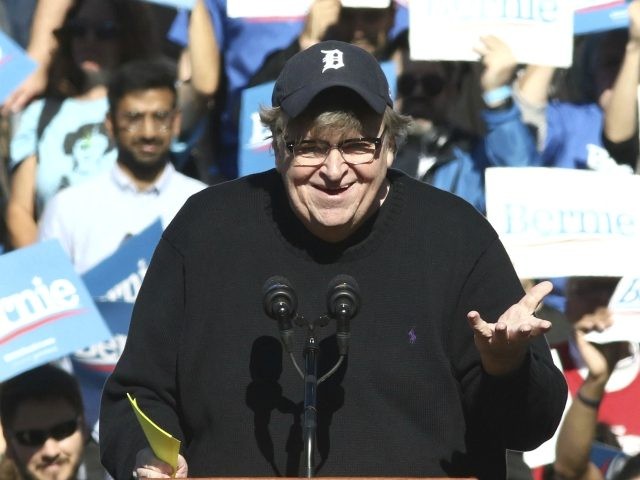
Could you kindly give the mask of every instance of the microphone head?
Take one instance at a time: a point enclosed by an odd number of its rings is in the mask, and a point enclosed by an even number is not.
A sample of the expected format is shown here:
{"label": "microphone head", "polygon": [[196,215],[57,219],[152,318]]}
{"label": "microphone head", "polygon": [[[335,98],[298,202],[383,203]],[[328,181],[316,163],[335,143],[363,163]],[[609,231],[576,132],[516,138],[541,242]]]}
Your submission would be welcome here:
{"label": "microphone head", "polygon": [[263,287],[263,307],[266,314],[271,318],[277,320],[281,320],[285,318],[292,318],[297,310],[297,297],[290,283],[285,277],[279,276],[273,276],[267,279]]}
{"label": "microphone head", "polygon": [[328,285],[327,298],[327,310],[332,318],[342,318],[349,319],[354,317],[358,312],[361,303],[359,286],[353,277],[345,274],[339,274],[330,281]]}

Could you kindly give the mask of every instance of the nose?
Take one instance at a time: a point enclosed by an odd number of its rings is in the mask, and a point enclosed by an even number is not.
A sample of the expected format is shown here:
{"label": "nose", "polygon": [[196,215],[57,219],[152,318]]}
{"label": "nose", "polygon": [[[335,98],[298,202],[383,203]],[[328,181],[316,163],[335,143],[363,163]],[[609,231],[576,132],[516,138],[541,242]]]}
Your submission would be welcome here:
{"label": "nose", "polygon": [[44,443],[41,448],[40,452],[43,458],[50,460],[57,458],[60,454],[61,451],[59,441],[51,437],[49,437]]}
{"label": "nose", "polygon": [[346,172],[349,167],[347,163],[345,162],[339,149],[337,146],[332,146],[325,161],[322,166],[321,171],[327,178],[334,180],[340,179]]}
{"label": "nose", "polygon": [[157,127],[153,117],[149,115],[145,115],[143,118],[141,127],[141,134],[145,137],[152,137],[156,135]]}

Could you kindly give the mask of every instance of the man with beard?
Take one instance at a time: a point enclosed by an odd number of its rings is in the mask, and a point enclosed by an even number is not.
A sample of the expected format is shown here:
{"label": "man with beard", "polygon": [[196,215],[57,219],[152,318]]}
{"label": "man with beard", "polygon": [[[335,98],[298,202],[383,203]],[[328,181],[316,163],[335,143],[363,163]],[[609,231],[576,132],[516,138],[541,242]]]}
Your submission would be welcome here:
{"label": "man with beard", "polygon": [[517,63],[508,45],[495,36],[482,37],[476,51],[482,58],[478,65],[467,62],[417,61],[410,59],[406,35],[397,38],[395,58],[398,64],[396,107],[402,113],[413,117],[414,121],[406,142],[398,151],[394,166],[410,175],[463,198],[476,207],[481,213],[485,213],[484,170],[493,166],[533,166],[539,163],[534,136],[522,120],[520,110],[511,97],[511,85]]}
{"label": "man with beard", "polygon": [[84,273],[117,250],[126,239],[139,233],[160,217],[165,227],[190,195],[206,187],[203,183],[177,172],[170,161],[170,144],[180,127],[180,114],[176,107],[175,71],[162,61],[137,61],[126,64],[114,74],[108,85],[109,111],[106,120],[106,127],[118,148],[117,164],[109,171],[81,185],[71,187],[59,193],[47,204],[39,225],[39,236],[41,240],[57,238],[68,253],[77,271]]}

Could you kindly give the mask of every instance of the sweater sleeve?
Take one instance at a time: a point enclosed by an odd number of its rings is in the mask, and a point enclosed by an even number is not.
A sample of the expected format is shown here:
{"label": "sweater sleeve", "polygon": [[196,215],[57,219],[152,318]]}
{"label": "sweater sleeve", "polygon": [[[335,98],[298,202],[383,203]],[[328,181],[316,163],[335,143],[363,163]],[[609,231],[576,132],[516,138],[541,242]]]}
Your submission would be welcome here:
{"label": "sweater sleeve", "polygon": [[517,450],[532,450],[551,437],[559,424],[567,399],[567,388],[563,373],[554,365],[545,336],[540,336],[531,341],[525,362],[518,370],[504,377],[489,376],[482,368],[477,350],[473,341],[473,335],[466,321],[466,312],[477,309],[486,321],[495,322],[508,307],[520,300],[523,294],[522,288],[506,252],[499,240],[495,239],[476,262],[465,283],[456,316],[460,321],[454,322],[453,331],[457,330],[456,343],[454,362],[463,394],[463,400],[469,427],[468,437],[471,445],[478,449],[489,448],[487,443],[498,442],[501,448]]}
{"label": "sweater sleeve", "polygon": [[184,262],[182,256],[164,237],[156,249],[134,307],[126,345],[114,371],[107,381],[103,392],[100,416],[100,446],[102,463],[113,477],[119,479],[131,478],[137,452],[148,445],[127,398],[127,392],[136,398],[139,406],[155,423],[178,439],[184,440],[178,413],[176,366],[181,332],[181,325],[184,315]]}

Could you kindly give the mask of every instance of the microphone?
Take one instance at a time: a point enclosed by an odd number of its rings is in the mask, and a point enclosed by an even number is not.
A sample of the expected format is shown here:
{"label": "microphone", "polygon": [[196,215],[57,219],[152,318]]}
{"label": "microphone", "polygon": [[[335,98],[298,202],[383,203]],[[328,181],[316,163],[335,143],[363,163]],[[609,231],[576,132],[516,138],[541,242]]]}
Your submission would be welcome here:
{"label": "microphone", "polygon": [[297,305],[297,297],[288,280],[281,276],[271,276],[265,283],[263,287],[263,305],[265,313],[271,318],[277,321],[281,339],[286,351],[291,354],[293,348],[293,326],[291,320],[296,317]]}
{"label": "microphone", "polygon": [[341,274],[336,276],[329,282],[327,296],[327,310],[330,317],[336,319],[337,324],[336,329],[336,336],[338,347],[338,351],[340,355],[347,355],[350,337],[350,321],[357,313],[360,307],[360,295],[358,285],[354,278],[348,275]]}

